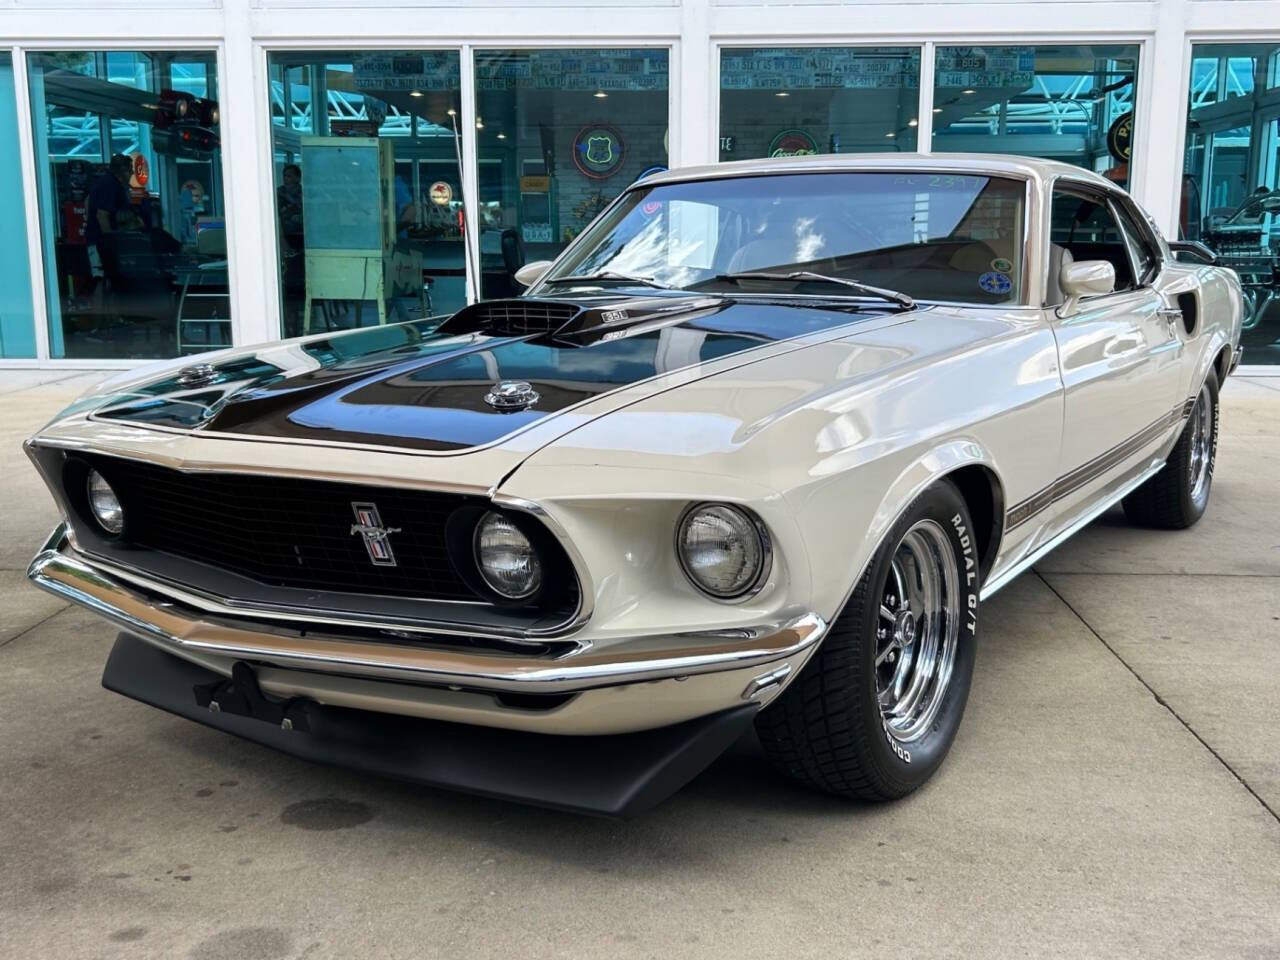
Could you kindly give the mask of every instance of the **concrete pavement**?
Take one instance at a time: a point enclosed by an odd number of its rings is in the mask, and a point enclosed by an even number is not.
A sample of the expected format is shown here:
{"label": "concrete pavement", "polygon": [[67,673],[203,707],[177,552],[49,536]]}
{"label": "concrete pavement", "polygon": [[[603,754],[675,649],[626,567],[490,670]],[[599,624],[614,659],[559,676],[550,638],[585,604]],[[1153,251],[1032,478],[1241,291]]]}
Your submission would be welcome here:
{"label": "concrete pavement", "polygon": [[137,958],[556,957],[1274,957],[1280,955],[1280,678],[1280,380],[1230,381],[1223,393],[1223,433],[1210,513],[1194,530],[1175,534],[1134,530],[1107,515],[988,603],[969,711],[951,756],[932,784],[896,806],[852,806],[793,787],[770,774],[754,742],[744,741],[671,801],[633,823],[598,821],[369,779],[296,761],[106,693],[97,683],[113,634],[104,624],[23,584],[21,570],[56,514],[16,444],[78,392],[87,377],[14,387],[6,371],[0,377],[0,956]]}

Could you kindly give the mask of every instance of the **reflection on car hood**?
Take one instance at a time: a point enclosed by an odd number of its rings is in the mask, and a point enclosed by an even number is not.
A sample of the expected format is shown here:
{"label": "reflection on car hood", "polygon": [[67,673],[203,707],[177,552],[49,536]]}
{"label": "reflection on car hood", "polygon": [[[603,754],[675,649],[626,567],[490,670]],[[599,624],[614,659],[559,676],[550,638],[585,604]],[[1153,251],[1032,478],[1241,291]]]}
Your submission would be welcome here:
{"label": "reflection on car hood", "polygon": [[[474,305],[441,324],[428,321],[364,329],[328,338],[292,341],[214,361],[196,384],[179,372],[102,400],[94,417],[201,432],[394,446],[433,451],[451,451],[492,444],[534,423],[611,391],[648,381],[660,392],[665,374],[731,355],[747,362],[774,343],[879,316],[880,311],[852,310],[830,302],[776,304],[703,297],[657,295],[639,298],[618,297],[500,301]],[[511,392],[533,403],[503,411],[485,398],[501,382],[514,382]],[[539,322],[539,305],[544,306],[554,322]]]}

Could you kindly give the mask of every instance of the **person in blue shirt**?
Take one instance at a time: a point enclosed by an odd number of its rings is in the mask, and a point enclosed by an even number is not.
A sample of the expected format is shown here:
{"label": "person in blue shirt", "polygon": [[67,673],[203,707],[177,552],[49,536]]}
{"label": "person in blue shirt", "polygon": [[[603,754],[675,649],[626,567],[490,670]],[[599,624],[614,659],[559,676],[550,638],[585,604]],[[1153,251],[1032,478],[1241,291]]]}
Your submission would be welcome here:
{"label": "person in blue shirt", "polygon": [[398,236],[401,240],[407,238],[408,228],[415,225],[415,215],[413,198],[410,188],[398,174],[394,179],[394,202]]}
{"label": "person in blue shirt", "polygon": [[119,228],[119,215],[129,207],[128,187],[132,171],[132,162],[126,155],[116,154],[109,161],[108,169],[95,180],[90,187],[87,200],[86,242],[92,247],[96,248],[104,235]]}

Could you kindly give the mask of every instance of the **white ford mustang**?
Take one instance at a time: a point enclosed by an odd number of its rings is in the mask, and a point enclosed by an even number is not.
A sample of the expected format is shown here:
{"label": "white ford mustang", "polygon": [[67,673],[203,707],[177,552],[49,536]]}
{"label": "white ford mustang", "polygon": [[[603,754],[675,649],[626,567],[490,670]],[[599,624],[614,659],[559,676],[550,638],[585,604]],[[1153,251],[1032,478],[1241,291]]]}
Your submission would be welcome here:
{"label": "white ford mustang", "polygon": [[474,304],[447,318],[328,334],[168,363],[109,381],[61,415],[27,445],[66,519],[31,564],[32,580],[101,614],[121,629],[102,681],[111,690],[300,756],[420,782],[597,813],[634,814],[683,785],[754,722],[766,752],[789,777],[847,797],[890,800],[919,787],[941,763],[961,723],[980,635],[981,601],[1115,502],[1140,524],[1182,529],[1205,512],[1213,474],[1220,384],[1236,365],[1243,306],[1238,278],[1191,244],[1168,244],[1129,197],[1106,180],[1072,167],[1010,156],[801,157],[662,173],[633,184],[554,262],[524,267],[525,297]]}

